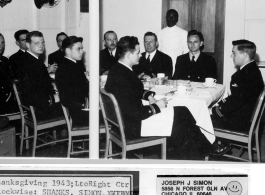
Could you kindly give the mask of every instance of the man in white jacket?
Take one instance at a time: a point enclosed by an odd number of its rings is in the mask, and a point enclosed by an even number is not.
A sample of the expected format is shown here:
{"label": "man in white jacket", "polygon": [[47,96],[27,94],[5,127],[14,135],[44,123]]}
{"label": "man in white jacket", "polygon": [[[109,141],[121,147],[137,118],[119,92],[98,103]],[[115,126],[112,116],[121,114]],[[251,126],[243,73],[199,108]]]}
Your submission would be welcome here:
{"label": "man in white jacket", "polygon": [[166,17],[167,27],[166,27],[157,33],[159,47],[158,49],[162,52],[170,56],[172,60],[173,68],[173,75],[175,70],[174,64],[175,65],[176,64],[176,60],[178,56],[186,53],[190,51],[189,50],[187,46],[187,31],[177,26],[176,25],[178,21],[178,13],[175,9],[171,9],[167,11]]}

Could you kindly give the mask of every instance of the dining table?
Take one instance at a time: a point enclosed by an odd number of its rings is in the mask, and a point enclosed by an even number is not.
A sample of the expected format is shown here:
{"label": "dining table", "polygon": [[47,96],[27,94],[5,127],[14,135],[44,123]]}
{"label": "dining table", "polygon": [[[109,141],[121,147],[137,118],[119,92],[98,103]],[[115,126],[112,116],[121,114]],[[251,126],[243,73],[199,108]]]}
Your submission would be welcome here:
{"label": "dining table", "polygon": [[[210,115],[210,111],[211,107],[219,101],[225,96],[227,96],[226,91],[225,85],[217,84],[213,86],[207,87],[204,83],[183,81],[179,80],[176,85],[154,85],[150,90],[150,87],[145,85],[145,87],[149,87],[149,90],[153,91],[157,94],[153,97],[158,100],[163,98],[167,98],[168,103],[166,108],[162,108],[160,113],[152,116],[142,121],[141,136],[170,136],[172,130],[174,111],[173,107],[178,106],[186,106],[194,117],[196,121],[196,125],[200,127],[201,131],[212,144],[215,140],[215,136],[213,127]],[[184,94],[178,94],[178,85],[185,85],[188,91]],[[149,105],[148,101],[143,100],[143,105]]]}

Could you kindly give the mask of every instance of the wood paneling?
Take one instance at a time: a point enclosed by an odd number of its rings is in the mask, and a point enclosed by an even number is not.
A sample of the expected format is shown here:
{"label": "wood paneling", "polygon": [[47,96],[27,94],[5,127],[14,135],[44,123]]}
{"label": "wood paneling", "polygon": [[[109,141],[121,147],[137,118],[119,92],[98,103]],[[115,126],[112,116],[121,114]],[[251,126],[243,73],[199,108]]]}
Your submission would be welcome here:
{"label": "wood paneling", "polygon": [[200,31],[201,31],[204,36],[205,41],[203,42],[205,43],[204,50],[206,52],[214,52],[215,36],[215,20],[216,0],[202,0],[204,1],[196,0],[190,0],[190,14],[189,14],[191,18],[190,22],[189,27],[190,30],[194,29]]}
{"label": "wood paneling", "polygon": [[214,49],[215,59],[217,63],[217,79],[219,83],[223,83],[224,64],[224,43],[225,25],[225,6],[226,0],[217,0],[216,3],[215,25],[215,44]]}
{"label": "wood paneling", "polygon": [[183,29],[188,30],[189,28],[189,1],[187,0],[171,0],[170,3],[170,9],[174,9],[178,11],[179,17],[179,19],[177,25],[178,26]]}
{"label": "wood paneling", "polygon": [[162,0],[162,8],[161,21],[162,21],[161,25],[161,29],[165,28],[167,26],[166,23],[166,13],[169,8],[170,10],[170,1],[166,0]]}

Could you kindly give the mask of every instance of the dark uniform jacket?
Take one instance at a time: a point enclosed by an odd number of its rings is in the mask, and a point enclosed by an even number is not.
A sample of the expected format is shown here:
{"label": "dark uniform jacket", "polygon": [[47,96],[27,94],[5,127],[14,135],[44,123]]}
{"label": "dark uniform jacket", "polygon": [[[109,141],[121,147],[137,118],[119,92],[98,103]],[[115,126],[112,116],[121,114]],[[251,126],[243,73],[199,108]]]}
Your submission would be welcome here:
{"label": "dark uniform jacket", "polygon": [[4,57],[5,56],[0,56],[0,114],[4,114],[12,112],[17,112],[19,111],[18,106],[16,102],[15,97],[13,92],[12,83],[12,75],[11,70],[9,64],[8,58]]}
{"label": "dark uniform jacket", "polygon": [[[64,60],[65,53],[61,50],[60,49],[56,51],[50,54],[49,53],[48,60],[48,64],[51,65],[55,63],[56,63],[58,67],[58,69],[60,65],[63,65],[63,63],[62,63]],[[86,70],[84,64],[85,63],[81,60],[76,62],[78,63],[78,65],[84,73]]]}
{"label": "dark uniform jacket", "polygon": [[243,131],[244,127],[248,126],[252,115],[253,109],[260,94],[264,87],[264,82],[260,71],[254,60],[245,66],[240,70],[233,74],[230,83],[231,95],[229,96],[219,103],[219,106],[213,108],[213,113],[214,117],[218,118],[222,118],[228,123],[233,126],[232,128],[242,127],[241,131]]}
{"label": "dark uniform jacket", "polygon": [[26,104],[31,105],[37,107],[46,107],[50,106],[54,103],[54,99],[53,95],[55,94],[55,90],[54,90],[46,67],[44,63],[40,60],[31,55],[30,53],[26,52],[23,56],[23,67],[21,83],[22,97]]}
{"label": "dark uniform jacket", "polygon": [[109,71],[114,64],[118,62],[119,57],[119,53],[120,53],[118,49],[116,47],[116,52],[114,57],[111,56],[109,51],[108,48],[106,48],[100,51],[100,76],[103,72],[108,71]]}
{"label": "dark uniform jacket", "polygon": [[64,52],[62,50],[58,49],[58,50],[48,55],[48,64],[50,65],[55,64],[53,63],[59,64],[64,57]]}
{"label": "dark uniform jacket", "polygon": [[119,63],[116,63],[109,72],[105,88],[106,91],[113,94],[117,100],[119,104],[124,121],[125,131],[126,138],[140,137],[141,127],[141,121],[151,116],[156,113],[159,113],[160,111],[159,107],[155,103],[147,106],[143,106],[142,99],[148,100],[149,95],[153,94],[155,92],[145,91],[142,83],[134,72],[130,70],[130,69]]}
{"label": "dark uniform jacket", "polygon": [[178,56],[175,67],[175,72],[172,79],[177,80],[179,79],[184,80],[188,80],[196,82],[205,82],[205,78],[209,77],[212,78],[217,78],[217,68],[215,60],[210,56],[201,52],[196,62],[192,63],[189,56],[189,53],[183,54],[185,55]]}
{"label": "dark uniform jacket", "polygon": [[17,52],[10,56],[9,60],[11,68],[14,78],[20,80],[23,63],[22,64],[23,58],[23,56],[25,52],[20,49]]}
{"label": "dark uniform jacket", "polygon": [[55,78],[57,89],[58,87],[61,102],[64,106],[68,108],[71,116],[73,120],[73,126],[88,125],[89,116],[89,112],[80,110],[85,107],[85,98],[88,98],[89,94],[89,84],[82,69],[81,68],[78,63],[76,63],[64,57],[61,62],[63,65],[59,64],[60,68],[57,69]]}
{"label": "dark uniform jacket", "polygon": [[82,72],[82,71],[78,65],[78,64],[64,57],[61,63],[63,64],[56,72],[56,85],[59,91],[60,97],[60,99],[63,105],[69,108],[77,108],[81,109],[83,106],[81,105],[85,103],[85,97],[88,97],[89,91],[89,85],[88,81],[85,76],[84,72]]}
{"label": "dark uniform jacket", "polygon": [[138,75],[142,73],[151,77],[157,76],[158,73],[165,73],[165,76],[169,76],[168,77],[170,80],[172,77],[172,61],[170,57],[166,54],[163,53],[158,50],[156,50],[156,52],[150,63],[146,58],[146,52],[143,52],[141,57],[139,61],[139,65],[135,65],[132,67],[135,73]]}

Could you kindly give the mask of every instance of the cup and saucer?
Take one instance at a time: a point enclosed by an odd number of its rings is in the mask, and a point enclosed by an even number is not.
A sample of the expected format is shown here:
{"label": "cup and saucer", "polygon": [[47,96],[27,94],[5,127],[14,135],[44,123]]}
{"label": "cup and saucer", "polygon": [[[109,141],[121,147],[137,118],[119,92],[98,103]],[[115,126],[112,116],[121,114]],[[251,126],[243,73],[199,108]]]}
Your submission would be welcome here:
{"label": "cup and saucer", "polygon": [[188,96],[192,93],[191,92],[188,88],[187,86],[183,85],[179,85],[178,84],[177,89],[176,95],[181,96]]}
{"label": "cup and saucer", "polygon": [[203,84],[202,83],[203,87],[207,88],[208,86],[210,88],[211,87],[215,88],[217,85],[216,81],[218,80],[211,78],[206,78],[204,83]]}

